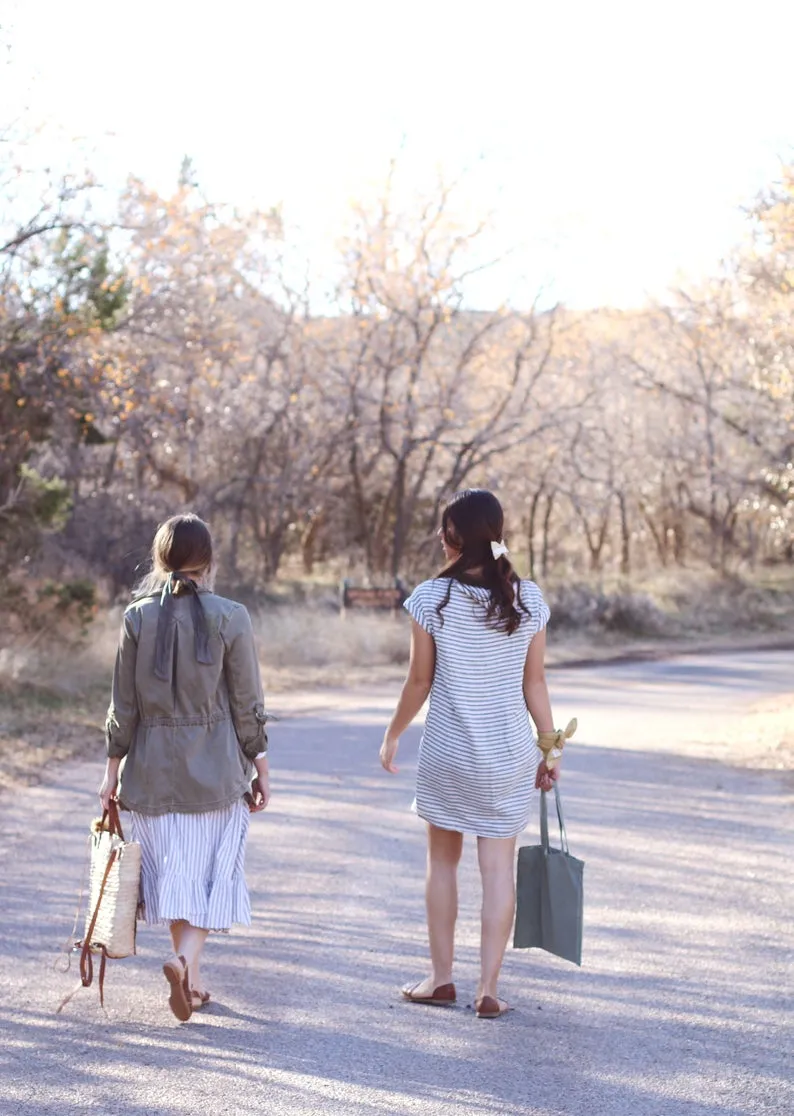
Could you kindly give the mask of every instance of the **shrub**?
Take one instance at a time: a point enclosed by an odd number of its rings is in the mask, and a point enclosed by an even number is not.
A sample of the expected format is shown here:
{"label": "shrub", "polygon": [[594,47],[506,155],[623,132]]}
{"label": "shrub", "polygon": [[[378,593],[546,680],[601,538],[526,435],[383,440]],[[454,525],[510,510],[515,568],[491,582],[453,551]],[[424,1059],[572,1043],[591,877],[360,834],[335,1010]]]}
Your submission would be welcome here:
{"label": "shrub", "polygon": [[574,631],[603,631],[635,636],[651,637],[671,634],[672,621],[647,594],[630,592],[623,590],[609,593],[583,584],[575,584],[561,587],[549,595],[552,614],[552,622],[555,629]]}

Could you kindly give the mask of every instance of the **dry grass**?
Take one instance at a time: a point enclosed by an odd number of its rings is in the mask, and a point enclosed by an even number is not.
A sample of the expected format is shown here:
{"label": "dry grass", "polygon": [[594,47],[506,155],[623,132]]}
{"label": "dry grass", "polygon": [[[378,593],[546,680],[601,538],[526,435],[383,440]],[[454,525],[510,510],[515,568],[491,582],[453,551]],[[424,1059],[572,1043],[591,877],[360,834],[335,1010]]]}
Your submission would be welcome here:
{"label": "dry grass", "polygon": [[67,699],[83,693],[103,679],[108,680],[118,643],[121,609],[115,608],[102,613],[92,624],[86,636],[73,642],[54,645],[46,641],[42,632],[32,639],[18,639],[9,645],[0,648],[0,695],[19,692],[23,687],[44,693],[53,698]]}
{"label": "dry grass", "polygon": [[[768,583],[724,582],[703,573],[687,577],[659,577],[638,595],[618,585],[566,587],[564,593],[549,590],[555,624],[549,657],[551,664],[575,660],[600,660],[620,654],[673,654],[696,648],[758,646],[794,637],[794,576],[772,578]],[[101,727],[106,710],[121,611],[115,608],[97,617],[84,641],[70,646],[49,646],[42,639],[16,640],[0,650],[0,788],[39,780],[46,764],[88,754],[102,755]],[[280,693],[340,684],[352,689],[374,683],[398,684],[404,673],[408,658],[409,627],[406,615],[349,613],[342,618],[329,597],[312,603],[280,603],[252,611],[269,702],[278,704]],[[781,705],[779,709],[766,708],[753,715],[742,736],[758,740],[759,763],[771,766],[794,766],[791,738],[792,707]]]}
{"label": "dry grass", "polygon": [[410,630],[406,616],[349,612],[342,616],[337,609],[317,609],[283,607],[255,613],[254,624],[263,668],[333,668],[343,671],[360,667],[385,667],[406,664]]}
{"label": "dry grass", "polygon": [[[253,613],[253,620],[265,681],[276,674],[284,687],[302,686],[311,677],[337,681],[369,669],[390,676],[401,673],[407,660],[409,633],[407,618],[358,613],[340,617],[338,610],[278,607]],[[101,689],[107,700],[118,636],[121,611],[114,608],[95,620],[86,639],[70,646],[49,646],[41,640],[18,640],[0,650],[0,710],[33,701],[39,710],[43,707],[63,708]],[[0,734],[6,719],[1,717]]]}
{"label": "dry grass", "polygon": [[[40,639],[17,640],[0,651],[0,789],[39,781],[47,764],[90,755],[103,754],[102,724],[107,706],[121,612],[115,608],[93,622],[88,637],[77,645],[52,647]],[[407,617],[348,613],[343,619],[337,609],[280,606],[255,612],[253,617],[268,699],[277,702],[279,694],[300,688],[314,688],[342,684],[354,688],[377,682],[398,682],[404,673],[409,641]]]}
{"label": "dry grass", "polygon": [[546,586],[555,627],[566,632],[597,633],[614,644],[636,639],[689,640],[713,636],[741,637],[751,634],[794,633],[794,572],[786,570],[758,574],[751,579],[737,576],[721,577],[709,570],[662,571],[636,586],[616,578],[589,579]]}
{"label": "dry grass", "polygon": [[47,765],[90,754],[102,754],[102,725],[118,637],[119,611],[115,609],[96,620],[87,638],[78,645],[54,647],[45,644],[42,639],[18,641],[0,650],[0,788],[39,782]]}

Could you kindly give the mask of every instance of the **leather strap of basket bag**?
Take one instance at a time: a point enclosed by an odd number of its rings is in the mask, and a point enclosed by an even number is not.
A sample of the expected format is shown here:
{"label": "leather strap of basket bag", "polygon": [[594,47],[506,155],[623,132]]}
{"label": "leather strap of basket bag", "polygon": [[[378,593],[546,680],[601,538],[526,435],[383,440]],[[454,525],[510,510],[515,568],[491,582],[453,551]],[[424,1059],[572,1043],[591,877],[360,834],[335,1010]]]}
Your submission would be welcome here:
{"label": "leather strap of basket bag", "polygon": [[[117,858],[118,850],[114,849],[109,856],[99,892],[96,905],[84,940],[80,958],[81,985],[87,988],[91,985],[93,978],[93,963],[91,949],[91,942],[108,878],[113,865]],[[100,1004],[104,1007],[104,981],[107,956],[106,948],[103,944],[101,948],[101,957],[99,975]]]}
{"label": "leather strap of basket bag", "polygon": [[[109,855],[93,914],[83,941],[80,957],[80,969],[81,981],[71,993],[61,1001],[55,1012],[59,1014],[80,987],[89,987],[93,980],[93,961],[91,949],[91,942],[109,876],[118,855],[118,849],[114,849]],[[116,832],[122,837],[117,807],[111,802],[112,810],[104,812],[102,823],[104,828],[105,817],[108,817],[110,833]],[[104,984],[107,956],[106,946],[102,945],[99,973],[99,982],[100,1004],[104,1008]]]}
{"label": "leather strap of basket bag", "polygon": [[[87,987],[93,982],[93,961],[90,945],[109,874],[118,855],[117,848],[109,856],[100,889],[96,905],[82,949],[80,963],[80,969],[82,986]],[[107,816],[109,834],[118,836],[124,842],[124,837],[117,802],[111,799],[102,819],[103,828]],[[104,982],[107,958],[106,946],[102,945],[99,975],[100,1004],[104,1008]]]}

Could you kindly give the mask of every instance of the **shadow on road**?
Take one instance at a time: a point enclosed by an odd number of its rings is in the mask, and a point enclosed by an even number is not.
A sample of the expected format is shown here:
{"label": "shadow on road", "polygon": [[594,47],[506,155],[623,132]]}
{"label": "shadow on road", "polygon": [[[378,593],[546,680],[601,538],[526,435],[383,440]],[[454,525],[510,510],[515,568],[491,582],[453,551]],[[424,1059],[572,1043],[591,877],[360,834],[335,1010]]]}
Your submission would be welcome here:
{"label": "shadow on road", "polygon": [[[376,765],[377,729],[383,723],[382,705],[357,707],[354,723],[317,715],[283,723],[274,735],[274,801],[268,815],[253,820],[248,869],[255,915],[251,928],[210,942],[207,963],[216,1002],[182,1028],[167,1015],[159,967],[166,931],[141,930],[139,956],[111,967],[107,1014],[83,991],[59,1018],[52,1009],[74,978],[48,972],[45,963],[70,928],[86,826],[93,807],[95,768],[71,768],[58,788],[38,788],[27,805],[4,819],[0,841],[5,882],[0,942],[5,1040],[0,1055],[5,1095],[17,1113],[49,1114],[75,1105],[105,1113],[282,1112],[421,1113],[722,1116],[785,1112],[794,1096],[783,1074],[787,972],[792,950],[786,893],[791,876],[791,822],[781,784],[773,777],[656,750],[609,748],[586,742],[569,750],[562,787],[572,851],[586,861],[585,958],[581,971],[540,953],[507,952],[503,989],[517,1010],[496,1024],[477,1021],[468,1007],[477,977],[479,889],[471,841],[462,863],[458,955],[459,1008],[448,1012],[401,1003],[399,985],[425,972],[422,885],[424,855],[422,826],[409,810],[418,736],[415,729],[404,739],[399,779],[388,779]],[[36,842],[26,839],[33,808],[37,811]]]}

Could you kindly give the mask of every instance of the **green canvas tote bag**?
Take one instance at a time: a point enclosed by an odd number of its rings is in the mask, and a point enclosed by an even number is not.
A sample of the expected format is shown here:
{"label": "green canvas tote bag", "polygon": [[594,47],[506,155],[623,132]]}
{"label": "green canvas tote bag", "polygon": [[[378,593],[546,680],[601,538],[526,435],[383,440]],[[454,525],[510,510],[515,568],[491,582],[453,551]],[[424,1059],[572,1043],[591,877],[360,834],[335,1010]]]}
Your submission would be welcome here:
{"label": "green canvas tote bag", "polygon": [[583,915],[583,876],[584,862],[570,855],[558,787],[555,782],[554,790],[560,833],[560,849],[549,846],[547,794],[541,791],[540,814],[541,845],[519,848],[517,871],[517,904],[513,946],[517,948],[540,948],[581,966]]}

